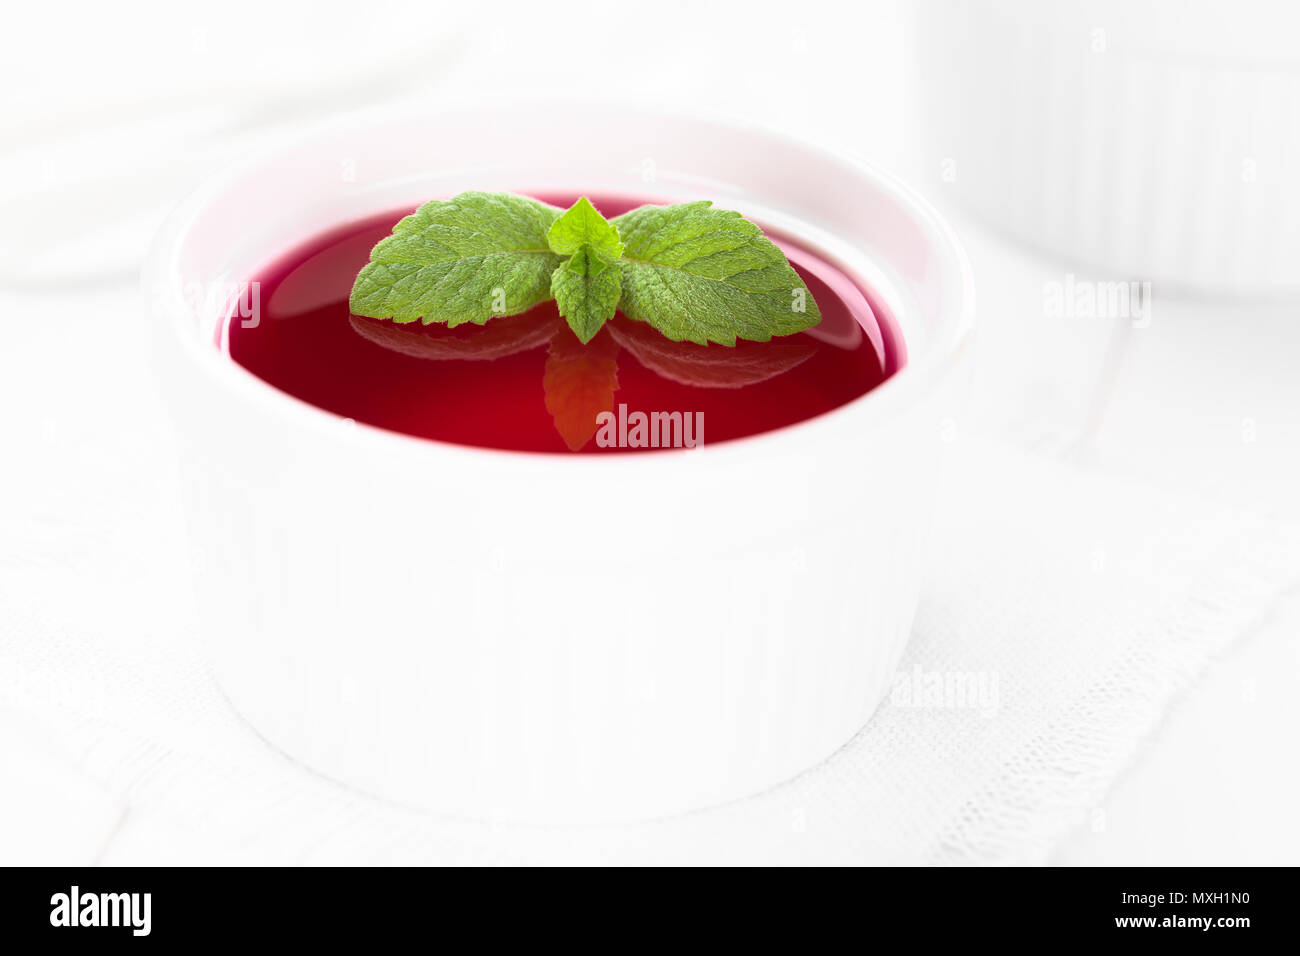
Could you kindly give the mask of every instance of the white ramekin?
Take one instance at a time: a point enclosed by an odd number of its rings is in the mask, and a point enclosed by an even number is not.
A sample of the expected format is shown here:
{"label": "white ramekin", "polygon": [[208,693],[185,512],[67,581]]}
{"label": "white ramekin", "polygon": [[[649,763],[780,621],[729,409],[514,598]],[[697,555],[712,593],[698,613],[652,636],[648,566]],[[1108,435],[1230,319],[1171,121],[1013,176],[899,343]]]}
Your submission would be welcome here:
{"label": "white ramekin", "polygon": [[1101,0],[1044,3],[1040,0],[998,0],[971,4],[919,4],[914,44],[926,155],[922,159],[941,189],[1005,232],[1111,279],[1153,281],[1160,289],[1257,299],[1300,295],[1300,175],[1300,47],[1300,9],[1290,0]]}
{"label": "white ramekin", "polygon": [[[145,291],[156,306],[157,357],[182,448],[202,623],[217,677],[235,707],[274,745],[331,777],[411,806],[478,818],[541,821],[601,821],[643,818],[726,801],[776,784],[827,757],[867,721],[892,676],[915,612],[922,544],[942,451],[959,398],[974,306],[970,267],[948,227],[916,196],[889,177],[822,150],[758,129],[622,106],[600,111],[526,103],[341,123],[219,178],[183,204],[160,233],[145,273]],[[233,363],[215,345],[222,297],[195,293],[243,281],[261,264],[321,229],[463,189],[617,191],[668,199],[711,198],[803,240],[873,285],[894,309],[908,346],[909,366],[875,392],[823,416],[779,431],[687,452],[604,457],[511,453],[448,445],[353,424],[281,393]]]}

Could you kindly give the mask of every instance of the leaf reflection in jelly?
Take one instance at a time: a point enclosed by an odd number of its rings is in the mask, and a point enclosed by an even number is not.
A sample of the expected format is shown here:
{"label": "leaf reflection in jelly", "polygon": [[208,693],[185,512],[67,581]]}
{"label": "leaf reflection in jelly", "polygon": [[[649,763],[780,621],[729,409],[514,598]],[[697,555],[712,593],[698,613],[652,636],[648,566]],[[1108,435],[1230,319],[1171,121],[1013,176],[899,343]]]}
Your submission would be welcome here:
{"label": "leaf reflection in jelly", "polygon": [[716,388],[739,388],[763,382],[796,367],[816,353],[818,346],[801,335],[774,339],[769,342],[738,341],[734,347],[677,342],[668,339],[646,323],[634,321],[620,315],[605,325],[617,343],[631,352],[641,364],[663,377],[687,385]]}
{"label": "leaf reflection in jelly", "polygon": [[618,345],[603,328],[584,346],[566,326],[559,329],[551,341],[546,360],[543,382],[546,409],[552,416],[557,429],[571,451],[578,451],[588,443],[597,430],[596,419],[601,412],[612,411],[614,392],[618,389],[617,366]]}
{"label": "leaf reflection in jelly", "polygon": [[364,338],[388,350],[412,357],[430,360],[468,360],[489,361],[538,347],[548,342],[562,324],[552,310],[539,310],[518,316],[494,319],[482,326],[465,324],[452,329],[442,325],[398,324],[386,319],[375,319],[352,315],[349,320],[353,329]]}

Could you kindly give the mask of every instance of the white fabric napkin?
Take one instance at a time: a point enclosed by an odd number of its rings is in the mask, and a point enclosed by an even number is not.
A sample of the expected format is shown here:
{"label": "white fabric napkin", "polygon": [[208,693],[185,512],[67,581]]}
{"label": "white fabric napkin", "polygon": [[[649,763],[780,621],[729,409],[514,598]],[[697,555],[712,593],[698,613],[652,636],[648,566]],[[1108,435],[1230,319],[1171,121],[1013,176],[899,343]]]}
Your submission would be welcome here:
{"label": "white fabric napkin", "polygon": [[5,296],[4,306],[15,317],[11,349],[0,355],[0,387],[12,457],[0,478],[0,707],[50,728],[89,773],[136,810],[266,862],[391,863],[546,862],[917,863],[1042,861],[1065,832],[1088,821],[1104,792],[1177,693],[1211,657],[1266,613],[1276,595],[1300,575],[1300,534],[1261,516],[1225,511],[973,440],[957,442],[952,476],[937,517],[921,606],[895,691],[860,733],[829,761],[776,789],[727,806],[637,826],[548,828],[485,825],[442,819],[399,808],[325,780],[270,748],[229,708],[198,649],[164,410],[146,371],[147,340],[140,324],[119,318],[144,313],[126,292],[81,298]]}

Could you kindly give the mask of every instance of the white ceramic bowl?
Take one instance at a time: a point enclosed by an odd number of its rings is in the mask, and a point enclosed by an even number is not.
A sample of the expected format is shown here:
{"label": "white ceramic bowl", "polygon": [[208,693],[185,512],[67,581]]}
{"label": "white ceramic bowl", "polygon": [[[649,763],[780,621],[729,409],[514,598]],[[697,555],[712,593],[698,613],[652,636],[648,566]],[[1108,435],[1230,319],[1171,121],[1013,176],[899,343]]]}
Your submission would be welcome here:
{"label": "white ceramic bowl", "polygon": [[935,172],[935,188],[949,192],[986,221],[1024,242],[1058,253],[1102,279],[1152,281],[1159,290],[1266,299],[1300,296],[1300,227],[1300,177],[1295,174],[1300,148],[1300,8],[1291,0],[1093,0],[1058,4],[1032,0],[997,0],[991,3],[916,4],[915,52],[926,168]]}
{"label": "white ceramic bowl", "polygon": [[[183,452],[202,623],[217,677],[234,705],[272,744],[333,778],[408,805],[477,818],[549,821],[638,819],[727,801],[779,783],[827,757],[865,724],[891,679],[914,616],[924,531],[973,319],[970,267],[949,229],[925,203],[889,177],[824,151],[757,129],[624,107],[603,112],[596,136],[582,111],[528,103],[337,125],[215,180],[176,212],[158,238],[143,280],[156,309],[157,355]],[[673,200],[711,198],[807,242],[844,268],[865,277],[893,308],[909,349],[909,366],[877,390],[824,416],[770,433],[684,452],[600,457],[512,453],[448,445],[352,424],[283,394],[235,364],[216,347],[223,303],[201,291],[249,278],[260,264],[329,226],[465,189],[618,191]]]}

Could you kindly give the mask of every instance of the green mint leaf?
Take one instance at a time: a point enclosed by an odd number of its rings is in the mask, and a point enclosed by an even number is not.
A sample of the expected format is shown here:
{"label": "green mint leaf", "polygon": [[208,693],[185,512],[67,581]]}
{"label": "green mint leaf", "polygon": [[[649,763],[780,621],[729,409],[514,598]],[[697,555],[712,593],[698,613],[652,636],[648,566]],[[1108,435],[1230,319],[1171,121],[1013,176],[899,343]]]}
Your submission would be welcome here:
{"label": "green mint leaf", "polygon": [[619,307],[628,318],[646,322],[672,341],[688,341],[703,345],[712,342],[734,347],[737,338],[760,341],[809,329],[821,320],[820,312],[806,286],[776,245],[763,236],[759,228],[735,212],[716,209],[708,201],[665,206],[642,206],[612,220],[624,245],[620,266],[622,289]]}
{"label": "green mint leaf", "polygon": [[582,344],[588,343],[608,319],[614,315],[618,305],[622,286],[618,261],[588,245],[584,245],[554,271],[551,281],[551,290],[561,314]]}
{"label": "green mint leaf", "polygon": [[464,192],[448,200],[430,201],[396,224],[392,235],[379,242],[371,252],[370,261],[357,276],[349,299],[352,314],[374,318],[391,318],[396,322],[440,322],[452,327],[466,323],[483,324],[495,316],[519,314],[550,298],[551,276],[562,259],[548,245],[548,232],[562,211],[533,199],[502,193]]}
{"label": "green mint leaf", "polygon": [[581,197],[551,225],[548,235],[549,246],[553,252],[563,256],[576,255],[583,246],[588,246],[612,258],[620,257],[623,250],[618,231],[599,213],[586,197]]}
{"label": "green mint leaf", "polygon": [[551,292],[562,316],[582,345],[586,345],[606,321],[611,319],[619,306],[619,296],[623,291],[623,279],[620,275],[618,262],[589,246],[583,246],[551,274]]}

